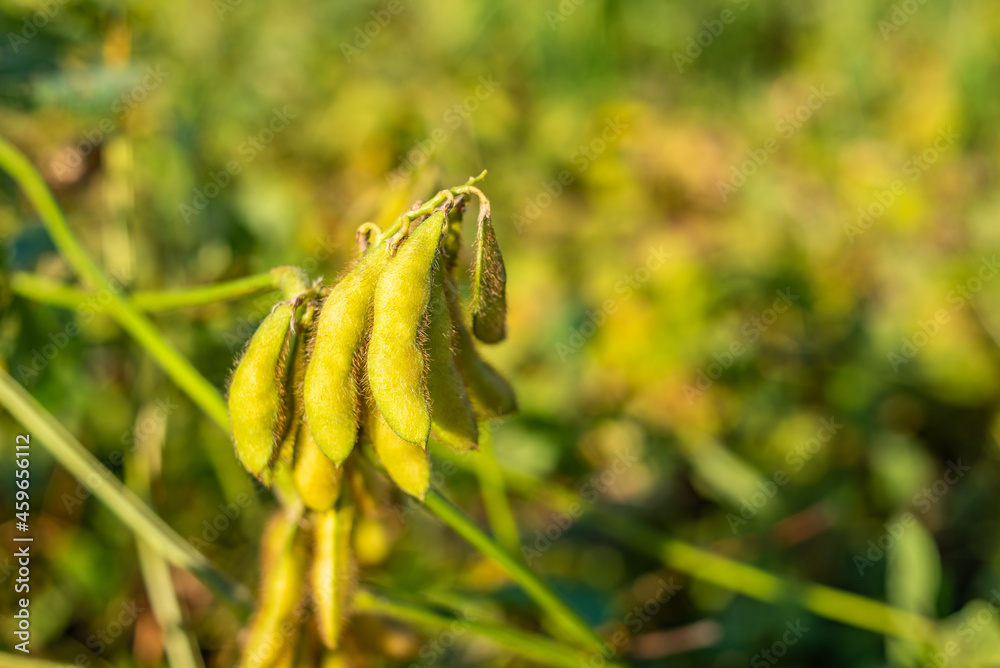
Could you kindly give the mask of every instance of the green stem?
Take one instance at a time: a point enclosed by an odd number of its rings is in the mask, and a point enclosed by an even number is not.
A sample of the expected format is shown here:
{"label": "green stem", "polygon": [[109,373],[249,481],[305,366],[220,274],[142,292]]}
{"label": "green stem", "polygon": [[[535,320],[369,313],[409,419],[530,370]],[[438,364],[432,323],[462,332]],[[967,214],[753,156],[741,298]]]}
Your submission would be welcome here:
{"label": "green stem", "polygon": [[[590,661],[596,657],[536,635],[524,632],[510,627],[463,619],[411,604],[361,590],[353,597],[355,611],[396,619],[431,629],[455,633],[456,625],[470,632],[493,640],[496,644],[531,660],[550,666],[577,668],[582,665],[590,665]],[[622,667],[620,663],[604,662],[600,665]]]}
{"label": "green stem", "polygon": [[583,646],[602,652],[604,641],[558,597],[546,583],[520,560],[506,552],[462,512],[432,488],[425,497],[425,507],[483,554],[496,562],[546,611],[565,634]]}
{"label": "green stem", "polygon": [[[578,516],[580,507],[589,509],[579,520],[587,523],[592,529],[693,578],[772,604],[792,603],[818,616],[868,631],[925,643],[934,633],[935,621],[927,618],[854,593],[808,582],[794,583],[756,567],[736,561],[677,539],[666,537],[620,513],[614,513],[589,503],[573,492],[549,482],[543,484],[533,477],[505,470],[504,477],[508,488],[524,496],[538,500],[558,511]],[[459,467],[473,471],[473,465],[443,448],[436,453]]]}
{"label": "green stem", "polygon": [[476,457],[476,469],[487,517],[500,545],[510,554],[518,554],[521,549],[519,533],[515,517],[510,505],[504,483],[503,474],[496,460],[489,423],[484,421],[479,426],[479,450]]}
{"label": "green stem", "polygon": [[224,429],[228,430],[228,413],[226,405],[217,389],[195,369],[191,363],[163,338],[149,320],[137,311],[108,280],[73,235],[51,192],[39,174],[24,155],[4,138],[0,138],[0,168],[8,172],[17,183],[39,214],[56,246],[88,287],[108,300],[107,310],[132,337],[149,352],[159,365],[191,398],[206,414]]}
{"label": "green stem", "polygon": [[249,608],[252,600],[248,591],[217,568],[192,546],[184,540],[107,469],[32,397],[4,371],[0,368],[0,404],[53,454],[56,460],[83,484],[140,538],[173,564],[196,575],[223,596],[238,605]]}
{"label": "green stem", "polygon": [[[267,290],[278,290],[272,273],[264,273],[232,281],[205,286],[162,291],[138,291],[130,294],[130,302],[138,309],[149,312],[201,306],[237,298]],[[94,295],[63,283],[24,272],[18,272],[12,275],[10,285],[14,293],[37,302],[70,308],[78,308],[93,299]]]}
{"label": "green stem", "polygon": [[378,241],[380,242],[391,237],[401,229],[403,225],[415,219],[428,214],[442,204],[451,196],[455,196],[470,186],[484,179],[488,171],[484,170],[479,175],[472,177],[464,184],[445,191],[441,191],[428,201],[396,218],[392,225],[380,234]]}
{"label": "green stem", "polygon": [[159,311],[205,305],[238,298],[263,291],[278,290],[273,274],[268,272],[218,284],[162,291],[138,291],[131,296],[132,303],[139,309],[146,311]]}
{"label": "green stem", "polygon": [[40,303],[71,309],[78,309],[92,296],[86,292],[58,281],[45,278],[26,272],[17,272],[11,275],[9,285],[13,293],[30,300]]}
{"label": "green stem", "polygon": [[40,659],[32,658],[28,655],[22,656],[5,652],[0,652],[0,668],[75,668],[75,664],[57,662]]}
{"label": "green stem", "polygon": [[933,637],[935,624],[932,620],[859,595],[817,584],[793,583],[759,569],[696,547],[678,540],[665,537],[625,516],[599,508],[593,508],[583,520],[594,529],[640,552],[658,560],[666,566],[690,576],[771,604],[795,604],[821,617],[884,635],[902,638],[919,644],[930,641]]}
{"label": "green stem", "polygon": [[[163,633],[163,644],[170,668],[205,668],[195,636],[186,629],[178,598],[173,583],[168,562],[142,538],[136,539],[141,574],[154,616]],[[127,487],[133,490],[144,502],[149,503],[151,479],[153,475],[154,462],[162,447],[162,432],[160,438],[148,437],[139,441],[135,450],[125,461],[125,477]]]}

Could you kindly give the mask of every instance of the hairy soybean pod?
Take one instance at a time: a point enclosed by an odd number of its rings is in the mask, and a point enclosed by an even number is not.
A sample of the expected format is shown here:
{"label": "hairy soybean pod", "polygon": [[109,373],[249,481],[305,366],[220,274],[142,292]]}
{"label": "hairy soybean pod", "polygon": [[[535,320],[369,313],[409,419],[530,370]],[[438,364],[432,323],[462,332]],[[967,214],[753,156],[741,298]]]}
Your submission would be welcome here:
{"label": "hairy soybean pod", "polygon": [[489,202],[484,200],[480,203],[479,220],[473,276],[472,316],[473,332],[478,339],[487,343],[498,343],[506,337],[506,270],[500,249],[491,220],[491,208]]}
{"label": "hairy soybean pod", "polygon": [[430,464],[427,452],[419,446],[400,438],[391,428],[377,409],[373,409],[369,421],[372,445],[390,478],[406,493],[423,500],[429,485],[430,475]]}
{"label": "hairy soybean pod", "polygon": [[454,271],[458,262],[461,246],[462,231],[461,226],[466,204],[466,196],[460,194],[454,201],[452,208],[447,213],[448,224],[446,233],[441,245],[444,251],[446,262],[446,269],[450,272]]}
{"label": "hairy soybean pod", "polygon": [[370,249],[357,264],[327,295],[318,318],[314,338],[312,355],[305,373],[303,396],[305,415],[319,449],[339,467],[351,452],[357,437],[359,413],[359,390],[355,375],[355,358],[363,343],[376,281],[388,257],[388,243],[384,242]]}
{"label": "hairy soybean pod", "polygon": [[337,511],[332,509],[314,516],[314,550],[311,577],[317,628],[321,640],[327,648],[336,649],[346,610],[346,604],[352,588],[354,577],[350,551],[350,539],[353,520],[353,508],[347,507]]}
{"label": "hairy soybean pod", "polygon": [[449,278],[445,280],[445,292],[454,327],[453,352],[456,365],[463,379],[471,402],[476,411],[490,417],[499,417],[516,412],[517,408],[516,396],[512,387],[493,367],[479,357],[471,336],[463,321],[456,288]]}
{"label": "hairy soybean pod", "polygon": [[299,427],[293,472],[295,483],[301,497],[307,507],[316,511],[326,511],[333,507],[339,496],[342,473],[329,458],[325,456],[316,443],[308,423],[303,422]]}
{"label": "hairy soybean pod", "polygon": [[278,450],[276,466],[282,465],[291,466],[295,456],[296,444],[300,438],[301,426],[303,422],[302,389],[306,365],[307,340],[302,326],[307,326],[311,320],[313,309],[311,305],[307,307],[305,316],[298,326],[299,330],[296,335],[290,338],[288,355],[291,360],[291,369],[287,374],[286,397],[285,404],[287,412],[286,426],[286,434]]}
{"label": "hairy soybean pod", "polygon": [[429,399],[433,432],[436,438],[457,451],[463,452],[477,448],[478,434],[476,419],[462,377],[456,366],[452,350],[454,329],[445,291],[445,270],[443,262],[437,262],[434,267],[426,336],[426,382]]}
{"label": "hairy soybean pod", "polygon": [[368,346],[367,367],[369,386],[378,408],[393,431],[403,440],[425,447],[430,429],[430,417],[424,376],[425,359],[421,344],[421,325],[424,320],[430,295],[431,271],[443,231],[444,213],[438,210],[432,214],[406,238],[395,255],[386,265],[376,284],[371,339]]}
{"label": "hairy soybean pod", "polygon": [[283,439],[287,420],[285,390],[287,363],[287,351],[293,307],[289,301],[277,305],[263,321],[248,343],[246,350],[233,375],[229,391],[228,403],[232,433],[238,457],[246,469],[257,478],[262,478],[273,462]]}
{"label": "hairy soybean pod", "polygon": [[299,532],[296,518],[280,513],[270,521],[262,542],[262,580],[258,606],[240,664],[242,668],[272,668],[295,644],[299,626],[292,621],[302,597],[308,555],[304,536]]}

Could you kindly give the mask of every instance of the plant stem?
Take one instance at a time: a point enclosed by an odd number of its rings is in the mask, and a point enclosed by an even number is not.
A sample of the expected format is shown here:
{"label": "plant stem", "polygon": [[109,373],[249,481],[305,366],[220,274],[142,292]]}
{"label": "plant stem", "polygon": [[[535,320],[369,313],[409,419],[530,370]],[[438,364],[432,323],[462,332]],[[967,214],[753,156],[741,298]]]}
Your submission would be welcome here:
{"label": "plant stem", "polygon": [[[426,628],[454,633],[456,623],[470,632],[491,639],[499,645],[531,660],[550,666],[573,668],[588,664],[595,657],[545,638],[509,627],[459,618],[409,603],[391,599],[383,595],[377,595],[361,589],[354,597],[354,607],[356,611],[387,617],[415,624]],[[605,662],[600,665],[622,667],[621,663]]]}
{"label": "plant stem", "polygon": [[432,198],[418,207],[407,212],[398,217],[379,237],[379,242],[390,238],[406,224],[415,219],[428,214],[447,200],[449,196],[453,196],[460,193],[464,189],[480,181],[485,178],[487,171],[483,170],[479,175],[472,177],[464,184],[438,193]]}
{"label": "plant stem", "polygon": [[771,604],[795,604],[819,616],[872,632],[905,639],[921,644],[932,640],[935,626],[932,620],[859,595],[817,584],[793,583],[759,569],[696,547],[678,540],[665,537],[619,513],[594,507],[584,521],[591,527],[642,553],[659,560],[666,566],[699,579]]}
{"label": "plant stem", "polygon": [[487,516],[491,527],[499,543],[509,554],[516,555],[521,549],[518,526],[507,496],[502,472],[496,460],[489,423],[484,421],[479,425],[479,450],[476,457],[476,470]]}
{"label": "plant stem", "polygon": [[[616,513],[590,504],[573,492],[548,482],[543,485],[532,477],[505,470],[504,476],[509,488],[521,494],[538,500],[556,510],[577,515],[580,507],[589,511],[580,518],[593,529],[640,553],[648,555],[668,567],[702,581],[772,604],[794,604],[820,617],[872,632],[922,643],[931,639],[935,628],[935,621],[867,597],[826,586],[807,582],[794,583],[756,567],[736,561],[677,539],[666,537],[621,513]],[[442,450],[438,454],[460,467],[471,469],[471,465],[461,458],[452,456]]]}
{"label": "plant stem", "polygon": [[587,648],[602,652],[604,641],[558,597],[546,583],[520,560],[507,553],[460,510],[443,497],[436,489],[429,489],[425,499],[425,507],[483,554],[496,562],[543,608],[566,635]]}
{"label": "plant stem", "polygon": [[28,655],[23,656],[5,652],[0,652],[0,668],[75,668],[75,664],[57,662],[40,659],[32,658]]}
{"label": "plant stem", "polygon": [[4,371],[0,368],[0,402],[14,418],[27,428],[77,480],[83,484],[138,536],[166,559],[180,568],[188,570],[229,600],[248,610],[252,600],[246,588],[232,580],[183,539],[108,470],[31,396]]}
{"label": "plant stem", "polygon": [[0,168],[8,172],[17,183],[39,214],[56,246],[88,287],[108,299],[107,311],[132,337],[149,352],[159,365],[191,398],[206,414],[224,429],[228,429],[228,413],[226,405],[217,389],[195,369],[191,363],[163,338],[149,320],[119,294],[73,235],[51,192],[37,171],[23,154],[5,139],[0,136]]}
{"label": "plant stem", "polygon": [[[269,273],[263,273],[232,281],[204,286],[161,291],[138,291],[130,294],[130,303],[140,310],[149,312],[201,306],[237,298],[267,290],[277,290],[274,277]],[[37,302],[70,308],[79,308],[95,295],[62,283],[25,272],[18,272],[12,275],[10,285],[14,293]]]}
{"label": "plant stem", "polygon": [[[136,543],[141,574],[154,616],[163,634],[163,644],[170,668],[205,668],[195,635],[186,628],[177,595],[174,587],[168,562],[144,540],[137,537]],[[146,503],[150,503],[150,486],[163,444],[163,431],[154,430],[153,434],[143,437],[137,442],[137,446],[125,460],[125,478],[127,487],[131,489]],[[144,414],[141,409],[135,423],[140,424]]]}

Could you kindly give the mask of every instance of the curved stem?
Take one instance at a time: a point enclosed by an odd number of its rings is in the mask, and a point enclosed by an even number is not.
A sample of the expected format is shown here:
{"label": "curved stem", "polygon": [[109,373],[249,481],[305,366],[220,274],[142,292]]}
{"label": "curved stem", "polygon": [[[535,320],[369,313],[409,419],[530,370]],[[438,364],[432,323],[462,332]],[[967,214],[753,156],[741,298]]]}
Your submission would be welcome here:
{"label": "curved stem", "polygon": [[228,429],[228,411],[220,392],[194,368],[192,364],[161,336],[151,322],[120,294],[120,289],[114,287],[73,235],[51,192],[40,175],[23,154],[5,139],[0,137],[0,167],[10,174],[38,212],[56,246],[69,262],[84,283],[107,300],[107,311],[138,343],[146,349],[159,365],[191,398],[208,416],[224,429]]}
{"label": "curved stem", "polygon": [[483,554],[498,563],[510,576],[518,584],[548,613],[564,634],[584,646],[599,652],[603,650],[604,642],[584,621],[563,602],[541,578],[527,567],[522,561],[506,552],[461,511],[447,500],[436,489],[429,489],[424,502],[425,507]]}
{"label": "curved stem", "polygon": [[[130,294],[130,302],[138,309],[149,312],[201,306],[237,298],[267,290],[278,290],[272,273],[263,273],[232,281],[210,285],[162,291],[138,291]],[[25,272],[18,272],[12,275],[10,285],[14,293],[37,302],[70,308],[80,307],[95,295],[62,283]]]}
{"label": "curved stem", "polygon": [[423,203],[418,207],[407,212],[398,217],[379,237],[379,242],[390,238],[400,230],[402,226],[415,219],[430,213],[451,197],[453,197],[469,187],[485,178],[487,171],[483,170],[479,175],[472,177],[464,184],[438,193],[431,199]]}
{"label": "curved stem", "polygon": [[54,458],[84,485],[139,537],[166,559],[180,568],[190,571],[226,598],[248,610],[252,600],[246,588],[232,580],[183,539],[106,468],[32,397],[4,371],[0,368],[0,404],[52,453]]}
{"label": "curved stem", "polygon": [[934,622],[922,616],[856,594],[817,584],[790,582],[770,573],[671,538],[664,537],[622,514],[596,508],[583,520],[591,527],[638,551],[656,559],[668,567],[688,575],[775,605],[791,603],[822,617],[887,636],[898,637],[920,644],[933,640]]}
{"label": "curved stem", "polygon": [[[509,627],[466,619],[440,613],[430,609],[361,590],[354,597],[354,609],[359,612],[388,617],[432,629],[455,633],[457,626],[475,634],[491,639],[498,645],[534,661],[550,666],[577,668],[582,665],[591,665],[590,660],[596,657],[545,638]],[[611,666],[620,668],[623,664],[604,661],[601,665]]]}
{"label": "curved stem", "polygon": [[[753,566],[725,557],[678,539],[667,537],[622,514],[603,509],[588,502],[573,492],[550,482],[542,483],[532,477],[504,470],[503,474],[509,489],[542,502],[555,510],[578,515],[580,508],[588,508],[580,519],[596,531],[679,572],[689,576],[770,604],[795,604],[818,616],[875,633],[907,639],[916,642],[925,642],[931,638],[936,624],[933,620],[860,595],[826,586],[807,582],[795,583]],[[471,470],[474,465],[442,448],[435,453],[459,467]]]}
{"label": "curved stem", "polygon": [[521,549],[519,532],[514,514],[511,508],[504,483],[503,474],[497,462],[493,446],[490,425],[486,422],[481,422],[479,428],[479,451],[476,457],[476,471],[487,516],[489,523],[501,546],[510,554],[518,554]]}
{"label": "curved stem", "polygon": [[[177,594],[172,579],[168,562],[142,538],[136,537],[136,544],[141,575],[154,617],[162,630],[164,650],[171,668],[205,668],[195,635],[186,627]],[[133,451],[125,460],[125,484],[145,503],[150,505],[150,488],[157,469],[156,463],[162,451],[163,431],[156,437],[145,438],[137,442]],[[141,409],[136,419],[137,424],[144,415]]]}

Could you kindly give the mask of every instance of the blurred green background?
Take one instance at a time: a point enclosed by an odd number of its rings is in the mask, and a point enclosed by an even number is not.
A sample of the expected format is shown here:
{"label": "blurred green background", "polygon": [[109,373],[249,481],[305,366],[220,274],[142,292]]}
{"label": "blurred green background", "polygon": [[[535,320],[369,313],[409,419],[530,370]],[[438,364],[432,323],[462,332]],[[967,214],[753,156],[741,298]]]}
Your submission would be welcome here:
{"label": "blurred green background", "polygon": [[[127,289],[155,290],[230,280],[288,263],[332,280],[351,257],[354,229],[367,220],[386,222],[415,202],[482,170],[507,264],[510,339],[484,352],[517,388],[523,412],[494,433],[503,465],[565,486],[662,531],[794,579],[819,581],[950,622],[963,654],[942,659],[948,665],[995,665],[1000,621],[981,601],[1000,601],[997,426],[1000,319],[998,156],[1000,16],[990,2],[591,1],[322,3],[233,0],[117,3],[52,1],[0,4],[0,131],[38,164],[89,252]],[[256,582],[256,543],[273,498],[255,492],[226,439],[109,319],[34,303],[0,291],[2,363],[101,460],[145,446],[158,453],[151,502],[168,523],[244,582]],[[652,666],[943,666],[905,644],[782,606],[771,606],[689,579],[575,522],[531,560],[594,624],[631,629],[636,664]],[[128,531],[37,446],[33,458],[36,547],[32,609],[39,655],[84,665],[157,666],[165,661]],[[530,620],[531,605],[496,570],[422,513],[402,518],[386,513],[392,549],[370,566],[371,579],[415,590],[474,590]],[[272,295],[154,316],[160,329],[221,389],[236,354],[276,297]],[[0,177],[0,235],[4,272],[26,271],[73,283],[75,277],[10,179]],[[237,656],[238,620],[193,577],[175,572],[175,585],[210,666],[230,666]],[[375,665],[528,665],[482,644],[461,642],[439,651],[404,626],[388,626]],[[11,638],[13,476],[3,476],[1,635]],[[524,546],[539,548],[552,512],[528,498],[515,501]],[[445,492],[483,521],[475,478],[458,471],[443,478]],[[626,616],[672,578],[682,588],[641,623]],[[3,413],[0,459],[11,463],[17,425]],[[778,654],[763,656],[798,622],[809,630]],[[964,638],[961,611],[988,611]],[[231,521],[225,512],[242,492],[254,500]]]}

